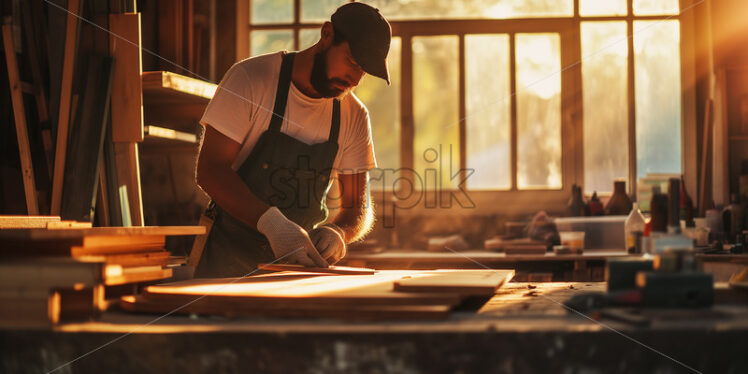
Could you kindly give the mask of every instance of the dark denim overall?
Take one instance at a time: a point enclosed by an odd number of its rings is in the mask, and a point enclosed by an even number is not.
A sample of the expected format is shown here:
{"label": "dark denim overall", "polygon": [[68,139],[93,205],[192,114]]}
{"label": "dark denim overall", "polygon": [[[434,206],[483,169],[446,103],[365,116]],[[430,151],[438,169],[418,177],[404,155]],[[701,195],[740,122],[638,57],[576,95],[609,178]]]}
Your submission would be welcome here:
{"label": "dark denim overall", "polygon": [[[340,125],[340,102],[335,98],[329,136],[326,142],[309,145],[281,132],[288,94],[291,82],[294,53],[288,53],[283,56],[273,112],[268,129],[262,134],[249,155],[237,171],[252,193],[269,205],[278,207],[285,216],[308,231],[327,218],[328,211],[325,203],[333,164],[338,150],[338,137]],[[255,229],[249,227],[230,215],[211,201],[207,214],[213,217],[214,222],[203,252],[195,272],[195,277],[237,277],[246,275],[254,270],[259,263],[272,262],[275,258],[266,237]]]}

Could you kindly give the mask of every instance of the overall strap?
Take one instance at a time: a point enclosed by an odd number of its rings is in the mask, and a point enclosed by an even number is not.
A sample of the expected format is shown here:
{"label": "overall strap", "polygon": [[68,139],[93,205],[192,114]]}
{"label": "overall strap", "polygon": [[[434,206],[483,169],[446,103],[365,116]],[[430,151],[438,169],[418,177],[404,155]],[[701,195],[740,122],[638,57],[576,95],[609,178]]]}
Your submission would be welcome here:
{"label": "overall strap", "polygon": [[282,61],[275,99],[274,107],[269,126],[269,131],[280,132],[285,112],[289,89],[291,84],[293,63],[295,52],[283,54]]}
{"label": "overall strap", "polygon": [[340,126],[340,101],[337,99],[333,99],[333,109],[329,137],[328,141],[336,143],[338,139],[339,130]]}

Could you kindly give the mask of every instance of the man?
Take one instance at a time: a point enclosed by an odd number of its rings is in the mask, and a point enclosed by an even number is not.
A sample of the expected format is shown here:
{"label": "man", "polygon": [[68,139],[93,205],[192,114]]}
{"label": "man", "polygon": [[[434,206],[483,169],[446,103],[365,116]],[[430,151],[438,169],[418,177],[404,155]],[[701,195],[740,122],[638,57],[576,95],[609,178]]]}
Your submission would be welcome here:
{"label": "man", "polygon": [[[361,3],[350,3],[340,7],[322,27],[320,40],[313,46],[297,53],[282,52],[255,57],[238,62],[227,72],[201,120],[205,132],[197,166],[197,183],[210,195],[214,223],[195,273],[195,277],[226,277],[247,275],[259,264],[273,261],[323,267],[336,262],[346,254],[346,244],[359,239],[371,228],[373,217],[368,188],[368,170],[376,167],[368,111],[351,92],[366,72],[390,82],[386,60],[391,38],[390,25],[375,8]],[[339,180],[341,210],[331,223],[320,225],[327,218],[326,197],[334,176]]]}

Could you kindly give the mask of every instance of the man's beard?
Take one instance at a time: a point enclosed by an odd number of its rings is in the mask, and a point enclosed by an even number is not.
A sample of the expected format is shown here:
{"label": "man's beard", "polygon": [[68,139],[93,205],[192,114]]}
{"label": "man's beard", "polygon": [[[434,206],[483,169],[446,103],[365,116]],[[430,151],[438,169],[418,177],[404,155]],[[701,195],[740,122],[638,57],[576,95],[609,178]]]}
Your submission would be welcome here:
{"label": "man's beard", "polygon": [[333,98],[345,96],[350,88],[341,89],[332,85],[336,83],[344,87],[348,86],[347,82],[343,80],[335,78],[330,79],[327,75],[327,66],[326,64],[327,56],[329,48],[321,52],[317,52],[314,57],[313,67],[311,73],[310,82],[312,86],[322,97],[329,98]]}

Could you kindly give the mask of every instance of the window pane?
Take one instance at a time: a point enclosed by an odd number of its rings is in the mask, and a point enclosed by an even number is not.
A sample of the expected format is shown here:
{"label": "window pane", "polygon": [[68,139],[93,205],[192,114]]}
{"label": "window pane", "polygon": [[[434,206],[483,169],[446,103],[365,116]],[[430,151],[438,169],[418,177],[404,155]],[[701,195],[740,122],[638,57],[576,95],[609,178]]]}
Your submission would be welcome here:
{"label": "window pane", "polygon": [[681,173],[681,101],[679,20],[668,21],[634,21],[634,29],[636,116],[637,159],[637,175],[642,178],[648,173]]}
{"label": "window pane", "polygon": [[560,94],[561,90],[560,57],[560,39],[558,34],[516,34],[516,66],[517,122],[518,187],[522,189],[545,188],[561,188],[561,111]]}
{"label": "window pane", "polygon": [[431,177],[432,173],[437,172],[442,189],[456,188],[460,177],[451,178],[459,169],[458,80],[458,38],[454,36],[433,36],[412,38],[413,70],[414,142],[414,170],[424,181],[426,189],[435,189],[434,182]]}
{"label": "window pane", "polygon": [[651,15],[674,14],[679,14],[679,0],[633,0],[633,11],[635,15]]}
{"label": "window pane", "polygon": [[467,168],[475,171],[467,178],[467,186],[472,189],[509,189],[511,185],[510,126],[510,107],[511,103],[509,70],[510,66],[509,39],[507,34],[501,35],[469,35],[465,36],[466,122],[466,144]]}
{"label": "window pane", "polygon": [[329,21],[331,16],[337,8],[345,3],[349,2],[349,0],[301,0],[301,22],[320,22]]}
{"label": "window pane", "polygon": [[627,15],[627,0],[580,0],[579,5],[579,12],[581,16],[604,16]]}
{"label": "window pane", "polygon": [[614,180],[618,178],[628,179],[628,134],[627,63],[628,49],[625,20],[612,22],[581,22],[582,73],[584,120],[584,183],[586,192],[611,192]]}
{"label": "window pane", "polygon": [[362,0],[361,2],[369,4],[378,8],[387,19],[445,18],[493,18],[498,19],[544,17],[568,17],[573,16],[573,0],[463,0],[459,1],[449,0],[415,1],[397,0]]}
{"label": "window pane", "polygon": [[251,24],[282,23],[293,23],[293,0],[251,0]]}
{"label": "window pane", "polygon": [[283,50],[293,50],[293,35],[291,30],[279,30],[277,31],[254,31],[250,33],[251,56],[255,56],[263,54],[275,52]]}
{"label": "window pane", "polygon": [[300,29],[300,44],[299,49],[302,50],[312,46],[320,39],[321,33],[320,28],[316,28],[312,29]]}
{"label": "window pane", "polygon": [[[387,86],[385,80],[366,74],[354,92],[366,106],[370,115],[372,133],[378,167],[382,173],[379,180],[372,180],[371,189],[391,189],[397,177],[393,171],[400,168],[400,92],[401,86],[400,71],[401,41],[400,37],[393,37],[391,44],[388,59],[391,85]],[[371,172],[372,177],[378,177],[375,170]]]}

